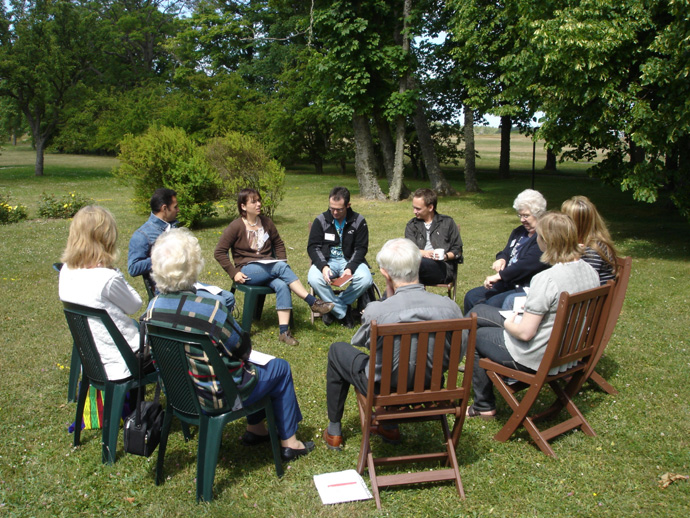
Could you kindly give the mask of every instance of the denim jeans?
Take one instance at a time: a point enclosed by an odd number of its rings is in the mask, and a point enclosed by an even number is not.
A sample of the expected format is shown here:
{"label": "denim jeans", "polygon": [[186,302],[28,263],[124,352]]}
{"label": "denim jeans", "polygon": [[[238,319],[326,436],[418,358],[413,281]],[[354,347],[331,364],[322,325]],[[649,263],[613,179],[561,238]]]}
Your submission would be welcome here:
{"label": "denim jeans", "polygon": [[507,292],[508,294],[504,299],[501,309],[506,310],[512,310],[514,306],[514,302],[517,297],[525,296],[525,292],[523,288],[518,289]]}
{"label": "denim jeans", "polygon": [[487,289],[482,286],[471,289],[467,292],[464,299],[463,308],[464,313],[467,314],[472,308],[478,304],[486,304],[498,308],[502,308],[505,298],[514,293],[518,290],[513,289],[505,291],[498,291],[495,289]]}
{"label": "denim jeans", "polygon": [[[335,295],[331,286],[326,283],[321,272],[316,266],[312,265],[308,274],[308,281],[317,296],[322,300],[328,302],[333,302],[335,305],[331,312],[336,318],[341,319],[345,317],[347,307],[357,300],[371,285],[373,281],[371,274],[367,265],[363,263],[358,266],[353,275],[352,279],[340,296]],[[340,276],[347,266],[347,261],[343,258],[332,258],[328,260],[328,265],[334,275]]]}
{"label": "denim jeans", "polygon": [[249,263],[241,268],[241,272],[250,278],[244,284],[258,286],[269,286],[276,294],[276,310],[287,310],[292,309],[291,292],[289,285],[298,280],[298,278],[285,261],[279,261],[267,264],[257,263]]}
{"label": "denim jeans", "polygon": [[[267,394],[270,396],[278,433],[281,440],[286,440],[296,434],[298,424],[303,418],[297,400],[291,370],[287,361],[278,358],[270,360],[265,366],[255,365],[258,381],[248,398],[243,402],[247,406],[259,400]],[[247,416],[247,423],[252,424],[258,424],[266,417],[262,411]]]}
{"label": "denim jeans", "polygon": [[506,348],[504,336],[504,319],[499,313],[499,309],[485,304],[479,304],[470,311],[477,314],[477,334],[474,364],[472,376],[474,397],[473,407],[478,411],[487,412],[495,409],[495,396],[493,390],[493,384],[484,369],[479,366],[479,358],[487,358],[500,364],[521,371],[533,373],[534,371],[516,362]]}

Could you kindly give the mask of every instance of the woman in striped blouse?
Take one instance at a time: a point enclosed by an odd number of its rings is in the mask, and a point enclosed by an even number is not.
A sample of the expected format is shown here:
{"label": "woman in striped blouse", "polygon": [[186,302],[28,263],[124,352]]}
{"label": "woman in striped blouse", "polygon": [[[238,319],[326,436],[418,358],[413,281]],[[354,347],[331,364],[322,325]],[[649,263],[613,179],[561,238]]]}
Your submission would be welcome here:
{"label": "woman in striped blouse", "polygon": [[598,273],[602,285],[616,277],[616,251],[609,232],[603,219],[592,202],[586,196],[574,196],[561,204],[561,211],[571,217],[577,228],[579,243],[585,247],[585,252],[582,259],[593,267]]}

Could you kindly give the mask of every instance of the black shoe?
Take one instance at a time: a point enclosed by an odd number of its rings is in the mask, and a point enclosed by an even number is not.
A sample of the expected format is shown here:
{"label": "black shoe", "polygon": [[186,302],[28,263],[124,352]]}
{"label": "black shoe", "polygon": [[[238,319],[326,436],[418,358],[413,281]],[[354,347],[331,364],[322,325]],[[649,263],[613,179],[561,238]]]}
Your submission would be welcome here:
{"label": "black shoe", "polygon": [[240,438],[241,443],[246,446],[254,446],[263,443],[270,442],[270,435],[259,435],[254,433],[247,430]]}
{"label": "black shoe", "polygon": [[329,326],[334,322],[334,318],[332,314],[329,312],[330,313],[323,314],[321,318],[322,318],[324,325]]}
{"label": "black shoe", "polygon": [[348,329],[352,329],[355,325],[351,310],[348,306],[347,312],[346,310],[346,315],[339,321],[342,326],[348,328]]}
{"label": "black shoe", "polygon": [[291,461],[301,456],[305,456],[315,448],[315,445],[313,441],[304,442],[304,448],[300,449],[296,449],[285,447],[281,448],[281,459],[285,462]]}

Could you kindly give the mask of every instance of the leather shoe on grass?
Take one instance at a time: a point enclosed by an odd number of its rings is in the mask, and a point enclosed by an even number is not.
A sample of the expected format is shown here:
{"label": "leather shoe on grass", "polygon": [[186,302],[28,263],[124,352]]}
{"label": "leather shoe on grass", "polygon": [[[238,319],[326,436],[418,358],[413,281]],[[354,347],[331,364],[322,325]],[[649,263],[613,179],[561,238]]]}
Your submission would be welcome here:
{"label": "leather shoe on grass", "polygon": [[284,342],[287,345],[294,346],[299,345],[299,341],[292,336],[290,331],[289,330],[284,333],[280,334],[278,339],[280,342]]}
{"label": "leather shoe on grass", "polygon": [[326,302],[319,299],[315,299],[317,300],[311,306],[311,310],[316,313],[323,315],[330,312],[333,308],[335,304],[331,302]]}
{"label": "leather shoe on grass", "polygon": [[334,322],[334,318],[332,314],[329,312],[330,313],[323,314],[321,318],[324,325],[329,326]]}
{"label": "leather shoe on grass", "polygon": [[401,437],[400,430],[397,428],[391,430],[385,429],[380,425],[372,425],[370,428],[370,434],[379,436],[383,441],[389,444],[394,445],[399,445],[401,442]]}
{"label": "leather shoe on grass", "polygon": [[493,413],[484,413],[476,410],[473,405],[467,406],[466,415],[467,418],[473,418],[478,417],[484,420],[488,421],[496,419],[496,412],[494,409]]}
{"label": "leather shoe on grass", "polygon": [[329,449],[338,451],[342,451],[343,445],[343,439],[342,435],[330,435],[326,428],[323,433],[323,438],[326,444]]}
{"label": "leather shoe on grass", "polygon": [[270,442],[270,435],[266,434],[267,435],[259,435],[247,430],[240,438],[241,443],[247,446],[253,446],[264,443]]}
{"label": "leather shoe on grass", "polygon": [[305,447],[301,449],[298,449],[286,447],[281,447],[281,458],[283,462],[287,462],[295,459],[302,456],[305,456],[315,448],[315,445],[313,441],[307,441],[303,443]]}

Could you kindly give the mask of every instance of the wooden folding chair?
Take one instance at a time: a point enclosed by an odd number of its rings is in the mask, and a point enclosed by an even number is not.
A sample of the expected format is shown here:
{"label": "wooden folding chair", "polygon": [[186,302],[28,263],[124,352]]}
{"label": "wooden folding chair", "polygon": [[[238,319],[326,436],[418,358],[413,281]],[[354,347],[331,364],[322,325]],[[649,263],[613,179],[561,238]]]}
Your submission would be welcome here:
{"label": "wooden folding chair", "polygon": [[611,302],[602,338],[590,368],[590,372],[586,375],[585,379],[595,383],[607,393],[613,395],[619,392],[603,378],[595,369],[612,335],[615,328],[622,309],[631,272],[632,259],[629,256],[624,258],[617,258],[616,262],[617,268],[617,275],[615,283],[610,296]]}
{"label": "wooden folding chair", "polygon": [[[537,445],[546,455],[556,456],[548,441],[565,432],[578,427],[586,434],[592,436],[596,434],[575,404],[572,399],[582,386],[595,358],[604,329],[611,302],[610,293],[614,283],[610,281],[606,285],[574,294],[561,293],[552,332],[539,368],[536,373],[529,373],[509,368],[485,358],[480,359],[479,366],[485,369],[490,379],[513,411],[511,416],[501,430],[495,435],[494,439],[503,442],[507,441],[520,426],[524,426]],[[557,397],[557,402],[545,412],[532,415],[528,414],[545,384],[550,386]],[[564,407],[571,416],[569,419],[545,430],[539,430],[534,422],[553,415]],[[517,392],[524,389],[527,384],[527,391],[520,401],[514,396]],[[520,382],[512,386],[503,378],[512,378]]]}
{"label": "wooden folding chair", "polygon": [[[356,470],[362,475],[366,461],[377,506],[381,508],[379,488],[399,485],[454,480],[460,497],[465,498],[455,450],[461,431],[471,387],[471,379],[476,337],[476,314],[468,318],[379,325],[374,320],[371,325],[371,344],[370,363],[372,367],[366,396],[356,391],[362,431],[362,441]],[[373,458],[370,442],[370,426],[388,423],[402,423],[432,420],[440,421],[446,450],[440,452]],[[445,460],[446,469],[387,475],[377,475],[375,466]],[[467,344],[466,376],[458,371],[462,348],[462,334],[464,330],[469,332]],[[381,355],[381,381],[376,383],[373,369],[376,359],[376,342],[382,342]],[[448,427],[447,415],[455,416],[452,433]],[[397,350],[399,359],[398,368],[394,369],[393,358]],[[428,367],[415,369],[415,365]]]}
{"label": "wooden folding chair", "polygon": [[[453,299],[454,301],[456,300],[457,284],[457,278],[458,266],[460,262],[456,260],[454,266],[453,273],[453,277],[451,281],[447,283],[433,284],[425,285],[425,287],[436,287],[446,289],[448,297]],[[460,232],[460,224],[457,224],[458,230]]]}

